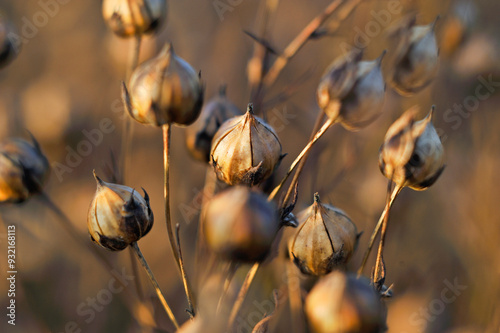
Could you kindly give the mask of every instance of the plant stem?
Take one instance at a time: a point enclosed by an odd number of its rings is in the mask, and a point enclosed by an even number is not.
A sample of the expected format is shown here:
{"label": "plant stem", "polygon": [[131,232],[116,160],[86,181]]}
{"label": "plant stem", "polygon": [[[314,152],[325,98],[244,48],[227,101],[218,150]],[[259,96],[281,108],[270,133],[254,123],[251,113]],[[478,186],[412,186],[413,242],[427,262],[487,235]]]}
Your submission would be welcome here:
{"label": "plant stem", "polygon": [[394,201],[402,189],[403,187],[396,185],[391,194],[390,188],[388,188],[387,198],[385,206],[383,211],[373,232],[370,239],[368,247],[364,254],[363,260],[361,265],[357,273],[360,277],[366,264],[367,260],[369,256],[377,235],[380,229],[383,224],[387,219],[390,209]]}
{"label": "plant stem", "polygon": [[231,261],[227,270],[227,274],[225,279],[224,281],[223,290],[220,297],[217,305],[216,314],[220,313],[223,302],[226,296],[233,278],[239,267],[239,264],[234,262],[235,261]]}
{"label": "plant stem", "polygon": [[285,176],[281,181],[279,185],[272,191],[268,198],[268,201],[272,201],[283,186],[286,181],[295,168],[304,156],[308,154],[309,151],[312,147],[325,133],[337,120],[333,118],[329,118],[328,120],[315,135],[308,143],[297,157],[293,162],[290,167]]}
{"label": "plant stem", "polygon": [[[292,325],[292,333],[299,333],[304,332],[304,326],[303,307],[301,293],[300,281],[298,281],[299,278],[297,274],[294,274],[294,264],[290,261],[286,261],[287,278],[288,294],[290,309]],[[294,282],[291,282],[293,278]]]}
{"label": "plant stem", "polygon": [[141,251],[136,241],[131,245],[135,251],[139,260],[146,272],[152,284],[159,299],[167,314],[173,323],[176,329],[179,329],[179,326],[171,309],[165,299],[163,295],[156,279]]}
{"label": "plant stem", "polygon": [[232,329],[237,316],[241,308],[247,294],[250,286],[261,264],[257,262],[251,268],[247,274],[244,281],[236,300],[233,306],[229,319],[227,329],[228,332],[232,332]]}
{"label": "plant stem", "polygon": [[[282,206],[285,208],[295,188],[295,184],[297,184],[302,171],[307,161],[310,151],[303,156],[300,162],[289,186],[286,194],[283,200]],[[314,137],[315,133],[317,133],[320,129],[326,115],[322,110],[320,110],[311,133],[309,140],[310,142]]]}
{"label": "plant stem", "polygon": [[179,260],[181,272],[181,274],[186,295],[187,296],[188,306],[189,307],[188,312],[191,318],[194,318],[195,314],[195,310],[196,304],[193,294],[191,290],[191,287],[188,281],[187,275],[185,271],[184,263],[182,253],[179,234],[180,229],[180,225],[176,223],[176,230],[177,246],[179,253]]}
{"label": "plant stem", "polygon": [[144,302],[145,298],[141,283],[140,275],[139,275],[137,263],[134,256],[134,252],[132,248],[129,247],[128,249],[133,275],[135,278],[135,285],[137,294],[141,302]]}
{"label": "plant stem", "polygon": [[330,17],[343,1],[341,0],[333,0],[324,10],[324,11],[317,16],[293,39],[285,49],[282,54],[278,57],[264,77],[263,81],[265,86],[269,86],[273,84],[290,59],[301,49],[315,31]]}
{"label": "plant stem", "polygon": [[163,134],[164,158],[164,192],[165,212],[166,224],[169,240],[171,247],[172,252],[179,270],[181,270],[179,256],[175,241],[173,232],[171,219],[169,187],[170,149],[171,125],[168,123],[162,126]]}

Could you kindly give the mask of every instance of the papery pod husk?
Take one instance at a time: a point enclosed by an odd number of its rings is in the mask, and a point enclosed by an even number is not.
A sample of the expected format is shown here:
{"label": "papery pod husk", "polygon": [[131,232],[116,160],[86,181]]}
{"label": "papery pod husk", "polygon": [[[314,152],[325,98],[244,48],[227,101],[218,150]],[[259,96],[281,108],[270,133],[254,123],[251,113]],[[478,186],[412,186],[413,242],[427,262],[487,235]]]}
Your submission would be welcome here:
{"label": "papery pod husk", "polygon": [[379,160],[379,167],[383,174],[400,186],[406,186],[416,190],[424,190],[435,183],[445,168],[444,161],[444,150],[439,137],[432,123],[432,118],[434,111],[434,106],[430,113],[423,119],[417,122],[415,119],[418,113],[418,108],[412,108],[405,112],[389,129],[385,137],[384,142],[380,149]]}
{"label": "papery pod husk", "polygon": [[263,260],[269,252],[280,226],[277,210],[273,203],[267,201],[266,196],[245,186],[235,186],[221,192],[211,199],[202,213],[204,232],[208,247],[222,259],[239,262],[254,262]]}
{"label": "papery pod husk", "polygon": [[320,279],[307,296],[305,303],[305,310],[312,332],[317,333],[377,333],[384,332],[386,329],[384,308],[377,293],[367,278],[362,277],[358,278],[354,275],[345,273],[338,271],[334,271]]}
{"label": "papery pod husk", "polygon": [[32,195],[40,192],[48,178],[50,173],[50,166],[38,143],[33,136],[31,136],[32,142],[30,143],[24,139],[14,138],[6,140],[0,144],[0,202],[20,203],[26,200]]}
{"label": "papery pod husk", "polygon": [[132,109],[131,116],[140,123],[161,126],[167,124],[190,125],[198,118],[203,103],[204,89],[200,76],[187,62],[174,53],[172,45],[168,43],[157,57],[143,63],[134,70],[129,83],[129,90]]}
{"label": "papery pod husk", "polygon": [[208,102],[203,108],[199,117],[194,124],[193,124],[186,129],[186,144],[192,157],[202,162],[208,163],[210,160],[211,145],[213,138],[220,127],[227,119],[241,115],[242,113],[237,106],[227,99],[226,94],[226,88],[224,85],[220,90],[218,95]]}
{"label": "papery pod husk", "polygon": [[143,237],[151,230],[154,222],[154,216],[149,204],[149,197],[146,191],[143,198],[138,192],[127,186],[104,182],[94,174],[97,184],[97,190],[89,208],[87,220],[88,229],[92,240],[97,244],[109,250],[116,251],[122,250]]}
{"label": "papery pod husk", "polygon": [[354,252],[357,247],[359,235],[356,227],[347,215],[341,210],[330,205],[321,203],[319,199],[319,195],[315,193],[315,200],[313,204],[298,214],[298,218],[301,224],[289,244],[290,257],[303,274],[321,276],[329,273],[334,269],[343,268]]}
{"label": "papery pod husk", "polygon": [[102,12],[104,19],[111,30],[117,35],[121,37],[130,37],[157,32],[167,19],[167,0],[103,0],[102,7]]}
{"label": "papery pod husk", "polygon": [[259,184],[270,176],[278,166],[282,158],[282,149],[281,144],[277,135],[273,128],[260,118],[253,115],[252,107],[250,105],[245,115],[232,118],[223,123],[215,135],[212,143],[211,158],[211,163],[219,179],[230,185],[238,185],[238,184],[251,186]]}
{"label": "papery pod husk", "polygon": [[396,35],[398,42],[398,46],[396,50],[392,78],[392,84],[395,90],[402,96],[411,96],[427,87],[433,80],[436,75],[437,71],[439,56],[439,50],[435,34],[435,27],[438,17],[432,24],[417,27],[415,17],[410,17],[405,19],[398,29],[393,35]]}

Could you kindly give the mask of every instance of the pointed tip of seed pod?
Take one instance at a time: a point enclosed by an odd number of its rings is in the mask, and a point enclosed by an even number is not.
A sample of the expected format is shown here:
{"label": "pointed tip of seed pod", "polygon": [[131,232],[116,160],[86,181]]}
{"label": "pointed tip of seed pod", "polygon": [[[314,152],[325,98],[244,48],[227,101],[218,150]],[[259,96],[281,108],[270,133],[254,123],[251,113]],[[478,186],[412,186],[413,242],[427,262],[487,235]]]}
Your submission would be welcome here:
{"label": "pointed tip of seed pod", "polygon": [[28,134],[29,135],[35,149],[39,152],[41,152],[41,148],[38,142],[32,133],[27,129],[25,129]]}
{"label": "pointed tip of seed pod", "polygon": [[253,109],[253,103],[249,103],[247,106],[247,113],[254,115],[252,114],[254,114]]}
{"label": "pointed tip of seed pod", "polygon": [[220,97],[224,97],[226,96],[227,84],[221,84],[219,88],[219,95]]}
{"label": "pointed tip of seed pod", "polygon": [[125,206],[127,210],[131,210],[131,209],[135,208],[136,204],[134,198],[135,189],[132,189],[132,191],[130,197],[125,204]]}
{"label": "pointed tip of seed pod", "polygon": [[103,180],[99,177],[97,175],[95,169],[93,169],[93,175],[96,181],[98,186],[103,186],[104,184]]}
{"label": "pointed tip of seed pod", "polygon": [[432,24],[431,22],[431,31],[434,31],[437,23],[439,20],[441,16],[442,15],[438,14],[433,22]]}
{"label": "pointed tip of seed pod", "polygon": [[160,52],[159,56],[161,57],[163,56],[167,56],[171,54],[174,54],[174,50],[173,46],[171,42],[168,43],[167,42]]}
{"label": "pointed tip of seed pod", "polygon": [[317,192],[315,193],[314,194],[314,202],[316,203],[320,203],[320,196],[318,192]]}
{"label": "pointed tip of seed pod", "polygon": [[388,50],[386,49],[384,49],[381,54],[377,59],[378,63],[378,66],[381,66],[382,61],[386,54],[387,54]]}
{"label": "pointed tip of seed pod", "polygon": [[141,187],[144,193],[144,198],[147,204],[149,205],[149,196],[146,190],[142,187]]}
{"label": "pointed tip of seed pod", "polygon": [[425,118],[425,119],[427,123],[432,122],[432,121],[436,107],[435,105],[432,105],[430,110],[426,117]]}

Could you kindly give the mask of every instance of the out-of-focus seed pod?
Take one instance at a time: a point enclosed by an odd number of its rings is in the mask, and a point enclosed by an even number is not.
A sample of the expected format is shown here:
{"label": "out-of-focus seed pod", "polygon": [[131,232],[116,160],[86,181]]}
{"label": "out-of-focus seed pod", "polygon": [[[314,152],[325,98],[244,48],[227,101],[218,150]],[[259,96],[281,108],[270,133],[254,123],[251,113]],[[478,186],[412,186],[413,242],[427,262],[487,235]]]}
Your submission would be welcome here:
{"label": "out-of-focus seed pod", "polygon": [[204,232],[208,246],[218,255],[225,259],[246,262],[253,262],[263,260],[270,250],[272,244],[280,225],[276,207],[262,194],[244,186],[234,186],[220,193],[210,200],[203,214]]}
{"label": "out-of-focus seed pod", "polygon": [[468,38],[476,22],[477,12],[477,5],[473,2],[465,0],[460,0],[452,3],[451,13],[446,18],[441,30],[440,47],[440,53],[445,57],[452,57]]}
{"label": "out-of-focus seed pod", "polygon": [[305,311],[310,325],[314,333],[378,333],[384,331],[385,326],[384,310],[377,293],[368,280],[362,277],[358,279],[353,275],[348,274],[338,271],[334,271],[321,279],[312,289],[306,299],[305,304]]}
{"label": "out-of-focus seed pod", "polygon": [[144,236],[151,230],[154,221],[154,217],[150,207],[148,193],[144,190],[144,198],[135,190],[127,186],[104,182],[94,173],[97,184],[97,189],[89,209],[87,219],[88,230],[92,240],[97,244],[109,250],[116,251],[123,250],[132,243],[137,241]]}
{"label": "out-of-focus seed pod", "polygon": [[102,11],[104,20],[112,31],[117,35],[121,37],[129,37],[149,33],[157,32],[160,26],[166,21],[167,11],[167,0],[104,0],[102,4]]}
{"label": "out-of-focus seed pod", "polygon": [[242,114],[242,113],[237,106],[227,99],[226,94],[226,87],[222,86],[219,91],[219,95],[214,98],[204,106],[198,119],[193,125],[188,127],[186,131],[186,143],[189,151],[194,158],[202,162],[208,163],[210,159],[211,143],[217,131],[224,122],[228,119]]}
{"label": "out-of-focus seed pod", "polygon": [[323,76],[317,90],[317,98],[318,104],[330,118],[337,119],[347,130],[358,130],[367,126],[378,118],[382,112],[385,92],[385,84],[381,69],[381,62],[386,52],[385,50],[380,57],[371,61],[361,61],[362,55],[362,51],[356,49],[346,56],[338,58],[332,63]]}
{"label": "out-of-focus seed pod", "polygon": [[422,26],[415,25],[415,19],[409,19],[405,23],[397,32],[398,38],[398,46],[395,52],[395,60],[393,68],[392,80],[392,84],[395,90],[400,94],[404,96],[410,96],[422,90],[430,84],[436,75],[438,65],[439,51],[435,34],[435,27],[438,17],[434,22],[428,25]]}
{"label": "out-of-focus seed pod", "polygon": [[277,135],[273,128],[261,119],[253,114],[252,104],[249,104],[246,114],[241,116],[232,118],[223,123],[215,135],[212,143],[211,156],[211,162],[219,179],[230,185],[244,184],[250,186],[256,185],[268,178],[279,164],[282,158],[281,151],[282,151],[281,144]]}
{"label": "out-of-focus seed pod", "polygon": [[50,173],[50,166],[37,141],[32,136],[32,144],[25,140],[16,138],[7,140],[0,144],[0,202],[6,202],[19,203],[25,201],[31,196],[40,192]]}
{"label": "out-of-focus seed pod", "polygon": [[194,122],[200,113],[203,102],[204,88],[199,75],[189,64],[174,53],[173,48],[170,44],[165,46],[158,56],[138,66],[133,72],[129,83],[131,108],[131,116],[140,123],[161,126],[168,123],[174,123],[178,125],[188,125]]}
{"label": "out-of-focus seed pod", "polygon": [[430,112],[423,120],[415,121],[418,112],[418,108],[412,108],[407,111],[397,120],[393,123],[387,132],[383,144],[380,149],[379,158],[379,167],[383,174],[400,186],[407,186],[415,190],[423,190],[434,184],[444,170],[444,150],[439,137],[432,123],[432,118],[434,111],[434,105]]}
{"label": "out-of-focus seed pod", "polygon": [[305,274],[316,275],[323,275],[327,274],[336,268],[342,267],[351,257],[357,246],[359,236],[355,225],[343,211],[330,205],[321,203],[319,197],[318,192],[314,196],[314,203],[299,214],[298,218],[301,224],[290,244],[290,256],[299,269]]}
{"label": "out-of-focus seed pod", "polygon": [[4,16],[0,11],[0,69],[8,65],[16,56],[19,50],[17,49],[21,43],[19,45],[15,45],[12,38],[8,35],[13,32],[14,29],[12,25]]}

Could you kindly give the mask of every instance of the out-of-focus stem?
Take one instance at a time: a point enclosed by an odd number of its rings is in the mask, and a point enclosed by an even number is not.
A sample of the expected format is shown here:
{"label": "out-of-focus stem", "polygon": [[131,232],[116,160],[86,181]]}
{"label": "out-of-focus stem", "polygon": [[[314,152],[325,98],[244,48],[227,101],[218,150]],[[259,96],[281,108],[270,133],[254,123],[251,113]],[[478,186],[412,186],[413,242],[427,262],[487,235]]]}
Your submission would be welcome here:
{"label": "out-of-focus stem", "polygon": [[143,255],[137,243],[135,242],[130,245],[134,248],[138,258],[146,272],[164,309],[174,325],[176,329],[179,329],[179,325],[174,315],[165,298],[162,293],[157,281],[146,260]]}
{"label": "out-of-focus stem", "polygon": [[192,292],[191,287],[187,275],[185,271],[184,263],[182,253],[179,234],[180,226],[179,224],[176,224],[176,230],[177,246],[179,253],[179,260],[182,278],[185,291],[187,298],[189,308],[188,312],[191,318],[194,318],[195,314],[196,301]]}
{"label": "out-of-focus stem", "polygon": [[246,296],[260,265],[257,261],[251,268],[247,274],[244,281],[236,300],[233,306],[229,319],[227,328],[228,332],[232,332],[233,327],[237,316],[241,308]]}

